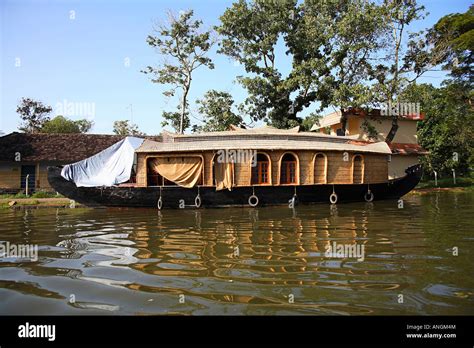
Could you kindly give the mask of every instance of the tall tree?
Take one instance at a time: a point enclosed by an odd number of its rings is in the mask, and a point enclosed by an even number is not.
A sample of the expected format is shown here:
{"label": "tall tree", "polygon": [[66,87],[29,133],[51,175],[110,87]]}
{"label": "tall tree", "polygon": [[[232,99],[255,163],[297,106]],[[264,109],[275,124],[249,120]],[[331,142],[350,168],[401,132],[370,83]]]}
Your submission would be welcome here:
{"label": "tall tree", "polygon": [[412,84],[401,95],[405,98],[420,101],[421,109],[425,114],[425,121],[418,123],[418,135],[419,143],[431,153],[421,159],[425,164],[424,168],[429,172],[434,171],[450,175],[453,168],[459,173],[468,173],[470,167],[474,166],[474,111],[471,105],[472,101],[471,91],[465,88],[463,83],[447,80],[439,89],[427,84]]}
{"label": "tall tree", "polygon": [[[249,76],[237,78],[250,94],[245,103],[248,112],[255,120],[262,119],[279,128],[292,127],[303,122],[298,113],[320,101],[317,112],[330,105],[345,108],[362,104],[371,98],[368,89],[363,82],[367,79],[371,53],[378,48],[377,36],[380,26],[377,6],[364,0],[327,0],[323,1],[307,0],[300,4],[295,0],[286,0],[274,2],[262,0],[247,1],[241,0],[232,5],[221,17],[221,24],[217,31],[224,37],[218,50],[243,64]],[[289,74],[283,74],[277,67],[277,53],[282,42],[286,45],[286,54],[292,57],[292,67]]]}
{"label": "tall tree", "polygon": [[276,65],[276,47],[280,38],[284,38],[293,24],[295,15],[297,11],[296,0],[271,1],[259,0],[248,2],[244,0],[239,0],[226,10],[224,14],[220,17],[221,23],[217,30],[223,38],[218,52],[227,55],[243,65],[246,71],[251,76],[239,77],[239,82],[247,89],[249,96],[245,101],[246,111],[254,120],[264,120],[278,127],[283,128],[298,124],[300,120],[296,118],[296,114],[290,110],[292,103],[290,97],[292,91],[284,86],[285,80]]}
{"label": "tall tree", "polygon": [[188,111],[188,96],[191,85],[193,72],[201,66],[205,66],[212,70],[215,67],[212,61],[207,55],[213,43],[210,31],[200,31],[202,24],[202,20],[193,20],[193,10],[184,11],[178,18],[170,12],[168,23],[159,27],[154,34],[147,37],[147,42],[151,47],[156,48],[163,57],[167,59],[158,67],[149,66],[142,72],[154,75],[151,82],[172,85],[171,89],[164,92],[164,95],[169,97],[174,96],[177,90],[181,90],[181,100],[179,109],[179,123],[177,119],[178,113],[174,112],[165,112],[163,116],[165,120],[165,124],[170,124],[182,134],[188,124],[189,126]]}
{"label": "tall tree", "polygon": [[113,125],[113,132],[118,135],[142,136],[147,135],[139,130],[137,125],[132,123],[128,120],[118,120],[120,121],[115,121]]}
{"label": "tall tree", "polygon": [[438,52],[438,61],[443,64],[443,68],[451,71],[451,76],[460,82],[462,81],[472,84],[474,77],[474,57],[473,53],[474,49],[474,5],[473,5],[464,13],[457,13],[448,15],[441,18],[428,32],[427,39],[434,45],[434,49]]}
{"label": "tall tree", "polygon": [[196,130],[209,132],[214,131],[223,131],[228,130],[231,125],[240,126],[243,122],[243,118],[232,110],[234,102],[233,98],[229,93],[215,90],[211,90],[206,92],[203,98],[196,101],[199,113],[204,117],[204,124],[196,128]]}
{"label": "tall tree", "polygon": [[20,116],[23,123],[19,128],[19,130],[28,133],[35,133],[40,131],[45,122],[49,120],[49,115],[52,111],[52,107],[44,104],[40,101],[37,101],[30,98],[22,98],[18,106],[16,111]]}
{"label": "tall tree", "polygon": [[[382,5],[383,31],[384,46],[380,53],[379,62],[370,73],[377,80],[373,87],[376,102],[391,105],[402,102],[408,102],[400,98],[402,92],[436,64],[436,58],[430,53],[431,49],[421,31],[416,33],[408,33],[408,26],[414,22],[425,17],[425,9],[423,5],[419,5],[416,0],[384,0]],[[391,116],[392,120],[392,126],[385,139],[388,144],[392,142],[398,129],[398,122],[399,116],[394,112]]]}
{"label": "tall tree", "polygon": [[59,115],[54,118],[45,122],[42,126],[39,132],[44,133],[86,133],[93,127],[93,122],[85,119],[74,121],[67,118],[61,115]]}
{"label": "tall tree", "polygon": [[[345,134],[346,122],[346,113],[352,108],[367,107],[373,104],[374,97],[369,86],[370,79],[369,74],[372,68],[373,61],[378,51],[384,46],[380,38],[382,31],[381,7],[365,0],[334,0],[316,1],[306,0],[302,8],[297,27],[289,33],[290,50],[294,55],[293,66],[297,67],[290,75],[288,83],[306,86],[304,94],[297,95],[296,102],[301,99],[306,103],[315,99],[320,102],[319,111],[330,106],[341,110],[342,120],[342,130]],[[301,109],[297,102],[296,111]]]}
{"label": "tall tree", "polygon": [[164,127],[169,126],[177,132],[181,133],[181,129],[185,130],[191,126],[188,109],[189,107],[188,103],[186,103],[186,110],[183,115],[181,111],[182,106],[178,104],[177,111],[164,111],[162,115],[163,119],[161,125]]}
{"label": "tall tree", "polygon": [[425,148],[431,152],[422,158],[426,169],[450,175],[452,169],[462,173],[468,173],[474,164],[474,109],[473,104],[474,96],[472,87],[473,69],[472,65],[474,42],[474,6],[471,6],[467,12],[463,14],[456,13],[442,17],[428,32],[426,36],[426,45],[432,48],[430,64],[441,64],[444,69],[450,70],[451,79],[445,80],[439,89],[427,84],[411,84],[401,94],[402,99],[419,101],[421,105],[421,111],[425,113],[426,119],[418,124],[418,135],[419,143]]}

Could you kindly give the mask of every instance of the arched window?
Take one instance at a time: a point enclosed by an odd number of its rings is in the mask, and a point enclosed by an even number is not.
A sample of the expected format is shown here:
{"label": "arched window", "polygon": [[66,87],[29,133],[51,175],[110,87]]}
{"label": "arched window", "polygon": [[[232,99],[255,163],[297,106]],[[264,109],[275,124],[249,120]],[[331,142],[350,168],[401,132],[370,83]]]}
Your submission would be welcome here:
{"label": "arched window", "polygon": [[251,169],[252,174],[251,177],[251,185],[258,185],[271,184],[271,163],[268,155],[262,153],[258,153],[257,156],[256,166],[252,166]]}
{"label": "arched window", "polygon": [[296,156],[290,153],[283,154],[280,164],[280,184],[298,184],[298,162]]}
{"label": "arched window", "polygon": [[364,159],[362,155],[354,155],[353,157],[352,170],[352,182],[355,184],[359,184],[363,183],[364,179]]}
{"label": "arched window", "polygon": [[315,156],[314,161],[314,183],[317,184],[326,184],[327,182],[327,157],[325,154],[321,153],[317,153]]}

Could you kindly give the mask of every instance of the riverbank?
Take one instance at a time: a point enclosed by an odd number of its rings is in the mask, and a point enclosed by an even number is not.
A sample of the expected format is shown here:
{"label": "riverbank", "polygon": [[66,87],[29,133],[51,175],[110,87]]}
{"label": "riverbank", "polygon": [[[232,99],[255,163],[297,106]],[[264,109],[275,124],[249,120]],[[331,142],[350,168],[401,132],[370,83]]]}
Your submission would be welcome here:
{"label": "riverbank", "polygon": [[444,192],[444,191],[460,193],[463,192],[467,192],[472,191],[474,190],[474,186],[463,186],[459,187],[455,186],[457,187],[432,187],[422,188],[424,187],[418,188],[418,187],[407,194],[409,195],[424,194],[436,192]]}
{"label": "riverbank", "polygon": [[79,203],[71,201],[70,199],[62,197],[56,198],[0,198],[0,209],[27,209],[50,208],[61,208],[82,207]]}
{"label": "riverbank", "polygon": [[417,189],[434,188],[453,188],[466,187],[470,187],[474,186],[474,178],[470,177],[460,177],[456,179],[456,183],[455,184],[453,178],[446,178],[440,179],[436,182],[433,180],[422,181],[417,185]]}
{"label": "riverbank", "polygon": [[461,192],[474,190],[474,179],[469,177],[467,178],[461,177],[456,179],[456,185],[452,178],[439,179],[436,184],[434,180],[420,182],[415,189],[408,194],[423,194],[433,192],[449,191],[452,192]]}

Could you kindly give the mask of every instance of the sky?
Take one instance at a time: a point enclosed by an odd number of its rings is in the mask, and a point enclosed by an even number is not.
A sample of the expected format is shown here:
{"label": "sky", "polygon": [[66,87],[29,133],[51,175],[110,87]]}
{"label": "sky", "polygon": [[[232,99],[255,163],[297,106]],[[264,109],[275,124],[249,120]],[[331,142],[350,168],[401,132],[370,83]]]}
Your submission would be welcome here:
{"label": "sky", "polygon": [[[222,0],[57,0],[0,0],[0,131],[7,133],[16,131],[21,121],[15,109],[22,97],[28,97],[42,102],[53,107],[52,116],[60,114],[75,120],[84,118],[94,121],[92,133],[111,134],[114,121],[127,119],[138,125],[139,129],[149,134],[161,133],[162,111],[176,111],[177,101],[161,95],[167,86],[152,83],[149,76],[139,72],[148,65],[157,66],[162,59],[146,42],[146,38],[152,31],[155,23],[165,21],[167,11],[178,12],[193,8],[196,18],[203,20],[205,29],[219,24],[219,18],[233,2]],[[235,81],[237,76],[245,74],[244,69],[224,55],[217,54],[216,47],[209,53],[215,64],[215,69],[200,68],[194,74],[190,94],[190,102],[202,97],[207,90],[214,89],[230,92],[238,104],[246,98],[246,91]],[[465,12],[471,4],[470,0],[425,0],[419,2],[424,5],[429,15],[409,28],[412,32],[431,27],[439,18],[450,13]],[[445,77],[445,72],[429,72],[419,81],[439,85]],[[291,63],[281,50],[277,56],[277,65],[283,72],[288,71]],[[199,123],[200,116],[192,104],[191,123]]]}

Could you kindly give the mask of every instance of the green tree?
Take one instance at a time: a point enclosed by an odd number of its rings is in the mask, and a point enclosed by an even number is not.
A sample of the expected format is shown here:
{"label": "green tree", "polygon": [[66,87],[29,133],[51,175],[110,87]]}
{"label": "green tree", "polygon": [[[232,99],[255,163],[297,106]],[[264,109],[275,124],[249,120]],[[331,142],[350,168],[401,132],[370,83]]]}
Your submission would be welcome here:
{"label": "green tree", "polygon": [[[181,112],[181,106],[180,104],[175,112],[164,111],[162,115],[163,119],[164,119],[161,124],[164,127],[169,126],[177,132],[180,132],[181,127],[184,130],[190,127],[191,125],[188,111],[184,112],[184,118]],[[188,104],[186,108],[188,110]]]}
{"label": "green tree", "polygon": [[45,122],[39,131],[39,132],[44,133],[86,133],[93,127],[93,122],[85,119],[74,121],[66,118],[61,115],[59,115],[54,118]]}
{"label": "green tree", "polygon": [[201,100],[197,100],[198,108],[199,113],[204,117],[204,124],[196,128],[196,130],[208,132],[215,131],[223,131],[228,130],[231,125],[240,126],[243,122],[242,117],[234,112],[232,109],[234,102],[233,98],[229,93],[215,90],[211,90],[206,92],[204,96]]}
{"label": "green tree", "polygon": [[90,131],[94,124],[94,122],[86,119],[80,119],[82,120],[78,120],[74,121],[77,126],[78,126],[80,133],[86,133]]}
{"label": "green tree", "polygon": [[[375,78],[376,82],[373,87],[375,102],[391,105],[401,102],[411,102],[401,98],[403,91],[416,81],[423,74],[438,63],[435,54],[425,37],[423,31],[410,34],[407,30],[409,25],[416,21],[425,18],[425,7],[418,4],[416,0],[384,0],[382,5],[383,31],[382,38],[385,43],[380,53],[378,63],[371,72],[371,76]],[[385,139],[386,143],[391,143],[398,129],[398,123],[399,115],[392,115],[392,125]]]}
{"label": "green tree", "polygon": [[37,101],[30,98],[22,98],[18,106],[16,111],[20,116],[23,123],[19,128],[20,131],[28,133],[35,133],[40,131],[45,122],[49,120],[49,115],[52,111],[52,107],[44,104],[40,101]]}
{"label": "green tree", "polygon": [[[256,0],[250,2],[240,0],[227,9],[220,18],[221,24],[217,29],[222,36],[219,52],[227,55],[242,64],[249,75],[237,79],[247,89],[249,96],[244,103],[247,113],[255,120],[264,120],[274,126],[284,128],[296,126],[303,121],[297,114],[319,101],[318,112],[330,105],[346,108],[364,104],[370,100],[370,90],[363,82],[367,80],[370,64],[370,56],[380,45],[377,38],[380,31],[379,7],[365,0],[331,0],[321,1],[307,0],[300,4],[295,0],[272,1]],[[278,46],[282,42],[286,47],[286,54],[292,57],[292,70],[284,75],[276,66]]]}
{"label": "green tree", "polygon": [[164,95],[170,97],[174,96],[177,90],[181,90],[181,102],[177,112],[165,112],[163,115],[165,125],[170,125],[177,131],[182,134],[186,128],[190,125],[188,113],[188,96],[191,85],[193,72],[201,66],[205,66],[212,70],[214,67],[212,60],[206,56],[213,43],[210,31],[199,31],[202,24],[202,20],[193,20],[193,10],[188,10],[176,18],[173,14],[169,13],[169,22],[165,25],[161,25],[156,31],[155,35],[149,35],[146,42],[152,47],[157,49],[161,55],[167,59],[165,62],[158,67],[149,66],[141,72],[154,75],[151,82],[162,84],[170,84],[172,88],[164,92]]}
{"label": "green tree", "polygon": [[474,112],[472,106],[472,97],[469,89],[466,89],[464,84],[458,82],[447,80],[440,89],[428,84],[412,84],[402,93],[402,97],[420,101],[422,111],[425,115],[425,120],[418,123],[418,139],[420,144],[431,153],[421,159],[425,169],[430,175],[433,170],[447,175],[451,174],[453,168],[459,173],[467,173],[470,167],[474,166]]}
{"label": "green tree", "polygon": [[439,62],[443,64],[443,69],[451,70],[451,76],[459,81],[473,83],[474,73],[473,75],[474,59],[473,55],[474,47],[474,5],[472,5],[464,14],[457,13],[448,15],[443,17],[429,30],[427,35],[428,41],[432,43],[438,55]]}
{"label": "green tree", "polygon": [[313,125],[318,124],[319,124],[319,120],[321,119],[321,115],[320,115],[316,113],[311,113],[311,114],[304,118],[301,124],[301,130],[306,131],[310,131]]}
{"label": "green tree", "polygon": [[246,111],[253,120],[264,120],[275,126],[282,128],[298,124],[300,120],[296,118],[296,114],[290,110],[292,103],[290,97],[291,91],[284,86],[285,79],[276,67],[276,47],[280,38],[285,36],[294,21],[294,17],[297,12],[296,0],[286,1],[273,1],[257,0],[250,2],[239,0],[226,10],[220,18],[221,24],[216,28],[219,34],[223,37],[218,52],[225,54],[243,65],[246,72],[252,76],[238,77],[239,82],[247,89],[249,95],[244,103]]}
{"label": "green tree", "polygon": [[118,120],[120,121],[115,121],[113,125],[113,132],[118,135],[131,136],[144,136],[147,135],[139,130],[137,125],[132,123],[128,120]]}
{"label": "green tree", "polygon": [[297,26],[289,34],[290,51],[294,54],[294,70],[290,75],[288,81],[289,85],[299,85],[306,86],[305,93],[296,98],[296,111],[301,110],[298,101],[302,100],[304,105],[315,100],[320,101],[319,112],[330,105],[341,110],[343,133],[346,126],[346,112],[351,108],[369,107],[375,100],[369,85],[373,62],[379,52],[383,47],[383,42],[380,38],[383,32],[382,7],[364,0],[327,0],[325,1],[305,1],[301,11]]}

